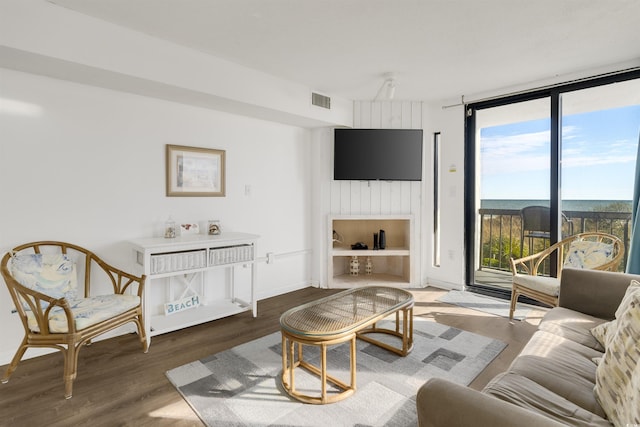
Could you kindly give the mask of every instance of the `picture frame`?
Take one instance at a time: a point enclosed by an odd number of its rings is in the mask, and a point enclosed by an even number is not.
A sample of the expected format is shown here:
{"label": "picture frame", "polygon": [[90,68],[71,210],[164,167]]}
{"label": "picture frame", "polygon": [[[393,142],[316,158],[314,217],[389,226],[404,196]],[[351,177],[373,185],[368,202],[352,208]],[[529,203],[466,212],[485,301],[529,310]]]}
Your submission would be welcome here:
{"label": "picture frame", "polygon": [[166,196],[171,197],[225,197],[225,150],[166,144]]}

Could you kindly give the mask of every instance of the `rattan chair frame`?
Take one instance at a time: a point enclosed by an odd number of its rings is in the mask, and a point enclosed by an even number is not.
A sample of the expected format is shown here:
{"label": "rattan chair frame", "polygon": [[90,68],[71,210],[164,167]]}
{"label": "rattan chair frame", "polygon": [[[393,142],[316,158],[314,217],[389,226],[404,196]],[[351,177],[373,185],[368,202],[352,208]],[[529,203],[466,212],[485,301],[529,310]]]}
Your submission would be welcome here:
{"label": "rattan chair frame", "polygon": [[[5,255],[0,263],[0,270],[26,334],[1,380],[2,384],[8,382],[25,352],[29,348],[55,348],[64,354],[64,369],[65,399],[72,398],[73,382],[77,375],[78,355],[80,348],[96,337],[130,322],[135,323],[144,354],[148,351],[142,312],[143,293],[146,275],[138,276],[123,271],[110,265],[89,250],[71,243],[56,241],[38,241],[17,246]],[[66,254],[72,253],[80,261],[84,256],[84,297],[91,296],[91,278],[95,271],[104,272],[112,287],[113,294],[133,293],[140,298],[140,304],[127,311],[88,327],[77,330],[69,302],[64,298],[57,299],[21,285],[11,274],[9,264],[13,255],[20,253],[41,253],[56,251]],[[68,329],[67,333],[51,332],[48,319],[50,311],[56,307],[60,307],[65,312]],[[23,303],[27,304],[36,319],[39,331],[31,330]]]}
{"label": "rattan chair frame", "polygon": [[544,293],[531,288],[519,285],[516,281],[516,277],[521,274],[531,275],[535,276],[539,275],[541,266],[555,252],[557,252],[556,262],[557,272],[557,281],[559,287],[561,278],[563,265],[571,243],[585,240],[610,244],[613,246],[613,257],[610,261],[598,266],[590,268],[595,270],[616,271],[623,259],[625,251],[622,240],[615,236],[610,234],[599,232],[586,232],[573,235],[562,240],[552,245],[541,252],[517,259],[510,258],[510,262],[512,274],[512,293],[510,303],[510,309],[509,318],[513,320],[513,315],[520,295],[524,295],[537,301],[544,303],[553,307],[558,306],[559,301],[558,296]]}

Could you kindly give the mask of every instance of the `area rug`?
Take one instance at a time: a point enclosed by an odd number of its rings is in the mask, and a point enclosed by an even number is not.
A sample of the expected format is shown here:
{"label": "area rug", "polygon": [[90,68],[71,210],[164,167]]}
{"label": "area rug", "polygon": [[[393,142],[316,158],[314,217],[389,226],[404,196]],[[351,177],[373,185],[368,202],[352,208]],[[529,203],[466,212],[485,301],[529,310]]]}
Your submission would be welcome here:
{"label": "area rug", "polygon": [[[438,301],[476,310],[495,315],[507,318],[509,317],[510,302],[506,300],[482,296],[466,291],[451,290],[439,298]],[[514,319],[518,320],[522,320],[526,318],[531,309],[516,308],[514,315]]]}
{"label": "area rug", "polygon": [[[419,387],[431,377],[442,377],[466,386],[507,346],[503,342],[433,322],[416,318],[414,330],[414,349],[407,357],[401,357],[374,345],[357,340],[357,374],[355,394],[341,401],[325,405],[304,404],[290,397],[282,388],[280,378],[282,368],[280,332],[275,333],[168,371],[166,375],[180,393],[207,426],[417,426],[415,396]],[[348,343],[330,347],[327,353],[328,373],[348,382],[349,365]],[[296,373],[296,389],[310,394],[320,390],[319,380],[297,368]],[[305,346],[305,359],[318,365],[319,353],[316,347]],[[384,339],[396,339],[385,334]]]}

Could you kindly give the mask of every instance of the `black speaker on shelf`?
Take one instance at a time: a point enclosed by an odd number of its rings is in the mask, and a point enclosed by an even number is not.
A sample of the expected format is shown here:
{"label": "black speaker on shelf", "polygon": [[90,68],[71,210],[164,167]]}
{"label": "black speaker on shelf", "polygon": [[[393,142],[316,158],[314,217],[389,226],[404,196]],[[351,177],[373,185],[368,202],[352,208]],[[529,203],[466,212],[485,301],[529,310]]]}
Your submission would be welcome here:
{"label": "black speaker on shelf", "polygon": [[383,230],[379,230],[379,239],[378,244],[380,249],[385,249],[386,245],[386,240],[385,231]]}
{"label": "black speaker on shelf", "polygon": [[378,233],[373,233],[373,248],[374,250],[378,250],[379,248],[379,242]]}

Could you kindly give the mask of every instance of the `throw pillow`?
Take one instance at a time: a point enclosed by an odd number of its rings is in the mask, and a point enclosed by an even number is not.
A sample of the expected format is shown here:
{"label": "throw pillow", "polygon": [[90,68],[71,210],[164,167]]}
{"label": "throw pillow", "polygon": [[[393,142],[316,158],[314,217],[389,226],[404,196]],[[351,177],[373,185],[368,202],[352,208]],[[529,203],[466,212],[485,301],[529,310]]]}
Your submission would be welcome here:
{"label": "throw pillow", "polygon": [[11,273],[18,282],[24,286],[42,293],[54,298],[60,298],[65,297],[70,301],[75,299],[77,294],[77,281],[75,263],[67,255],[59,253],[48,253],[44,254],[25,254],[13,256],[11,262]]}
{"label": "throw pillow", "polygon": [[608,338],[607,340],[608,333],[610,329],[615,329],[616,325],[616,320],[611,320],[613,321],[606,322],[596,326],[590,329],[591,333],[594,337],[602,346],[606,350]]}
{"label": "throw pillow", "polygon": [[605,264],[613,259],[613,245],[600,242],[586,241],[575,241],[570,244],[564,263],[564,267],[568,267],[582,269],[591,269]]}
{"label": "throw pillow", "polygon": [[631,280],[630,284],[625,292],[625,294],[618,308],[615,313],[615,319],[619,318],[627,309],[634,295],[640,292],[640,283],[636,280]]}
{"label": "throw pillow", "polygon": [[640,292],[635,292],[630,297],[626,309],[617,320],[617,328],[609,341],[604,355],[596,370],[596,383],[594,390],[596,398],[601,405],[609,420],[616,426],[640,425],[640,348],[637,343],[640,336]]}
{"label": "throw pillow", "polygon": [[640,293],[640,281],[632,280],[629,285],[622,300],[615,313],[615,319],[611,321],[600,324],[590,330],[591,333],[602,346],[606,349],[608,343],[615,333],[617,328],[617,319],[627,310],[633,295]]}

